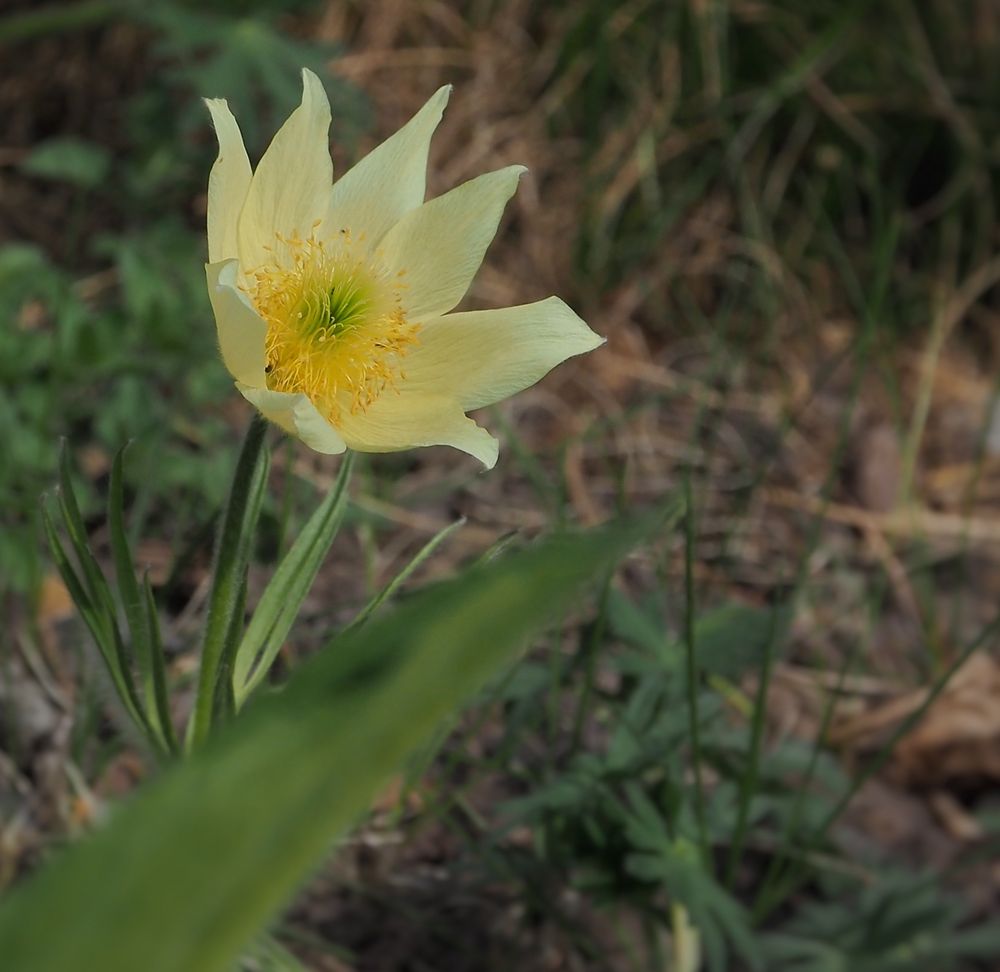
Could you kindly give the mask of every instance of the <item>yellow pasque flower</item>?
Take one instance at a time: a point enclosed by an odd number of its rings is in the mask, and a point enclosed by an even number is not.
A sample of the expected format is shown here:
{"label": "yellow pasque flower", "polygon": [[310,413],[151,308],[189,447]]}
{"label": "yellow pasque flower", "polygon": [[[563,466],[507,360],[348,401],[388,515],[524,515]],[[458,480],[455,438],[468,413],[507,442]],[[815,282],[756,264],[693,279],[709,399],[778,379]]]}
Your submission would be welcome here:
{"label": "yellow pasque flower", "polygon": [[331,107],[316,75],[303,70],[303,97],[252,171],[237,123],[224,100],[208,100],[220,150],[209,179],[207,277],[222,356],[241,393],[268,418],[319,452],[385,452],[436,444],[455,446],[493,467],[499,450],[496,440],[464,413],[505,398],[533,384],[561,361],[603,343],[569,307],[555,297],[519,307],[450,314],[468,289],[524,168],[511,166],[474,179],[431,201],[423,202],[429,141],[442,115],[450,89],[443,86],[406,125],[333,183],[328,140]]}

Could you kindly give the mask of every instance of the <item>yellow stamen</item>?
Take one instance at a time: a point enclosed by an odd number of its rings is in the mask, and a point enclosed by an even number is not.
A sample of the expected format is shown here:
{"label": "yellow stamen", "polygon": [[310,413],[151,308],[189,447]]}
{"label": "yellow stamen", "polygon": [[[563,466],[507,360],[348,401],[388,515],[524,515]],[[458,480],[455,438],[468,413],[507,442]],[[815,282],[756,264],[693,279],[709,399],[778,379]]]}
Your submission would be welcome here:
{"label": "yellow stamen", "polygon": [[353,414],[364,411],[388,388],[394,387],[406,349],[415,342],[419,325],[408,322],[400,300],[401,280],[392,277],[366,254],[359,255],[345,231],[337,239],[327,241],[278,238],[283,256],[249,274],[249,296],[268,326],[265,346],[267,387],[274,391],[305,393],[322,414],[335,423],[345,407]]}

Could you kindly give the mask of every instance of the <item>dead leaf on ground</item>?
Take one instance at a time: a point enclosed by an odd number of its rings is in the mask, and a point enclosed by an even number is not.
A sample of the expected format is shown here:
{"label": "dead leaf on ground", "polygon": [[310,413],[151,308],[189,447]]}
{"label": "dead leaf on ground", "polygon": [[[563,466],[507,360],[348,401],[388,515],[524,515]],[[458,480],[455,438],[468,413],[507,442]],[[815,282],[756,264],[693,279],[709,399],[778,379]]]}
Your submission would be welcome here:
{"label": "dead leaf on ground", "polygon": [[[991,656],[980,654],[971,657],[955,674],[950,683],[916,726],[897,745],[889,768],[891,776],[905,786],[944,788],[960,783],[1000,780],[1000,664]],[[836,744],[860,751],[871,751],[881,745],[898,726],[925,702],[927,689],[908,692],[885,700],[859,714],[839,720],[831,729],[831,740]]]}

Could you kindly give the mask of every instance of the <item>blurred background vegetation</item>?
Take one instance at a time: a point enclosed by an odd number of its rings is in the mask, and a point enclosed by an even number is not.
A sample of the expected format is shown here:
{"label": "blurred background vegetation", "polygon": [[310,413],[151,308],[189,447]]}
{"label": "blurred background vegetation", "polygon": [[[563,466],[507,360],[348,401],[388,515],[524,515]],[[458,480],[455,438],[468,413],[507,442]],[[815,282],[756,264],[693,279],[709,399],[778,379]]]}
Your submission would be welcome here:
{"label": "blurred background vegetation", "polygon": [[[513,533],[515,543],[564,522],[591,524],[688,488],[698,511],[685,534],[660,539],[459,719],[384,798],[287,916],[282,933],[310,969],[685,969],[677,947],[690,920],[711,969],[993,969],[1000,958],[998,836],[1000,832],[1000,678],[992,627],[1000,581],[1000,456],[997,177],[1000,154],[1000,8],[990,0],[793,1],[789,0],[459,0],[81,1],[54,5],[8,0],[0,17],[0,650],[0,882],[10,882],[145,773],[116,727],[38,539],[38,496],[53,484],[59,436],[67,437],[80,467],[95,543],[104,542],[99,500],[114,451],[130,437],[130,522],[171,635],[177,684],[192,671],[186,648],[203,600],[212,528],[247,412],[218,361],[203,276],[205,184],[216,149],[201,96],[229,98],[254,160],[298,97],[301,66],[320,72],[334,107],[332,146],[337,172],[406,120],[442,82],[456,87],[430,157],[432,195],[492,167],[521,161],[531,168],[471,294],[469,307],[523,303],[558,292],[610,342],[483,418],[503,438],[500,467],[488,476],[446,449],[375,458],[367,462],[350,519],[286,658],[308,651],[456,515],[469,518],[420,572],[435,579]],[[259,553],[262,577],[332,473],[328,460],[281,445]],[[697,645],[697,685],[685,682],[683,643]]]}

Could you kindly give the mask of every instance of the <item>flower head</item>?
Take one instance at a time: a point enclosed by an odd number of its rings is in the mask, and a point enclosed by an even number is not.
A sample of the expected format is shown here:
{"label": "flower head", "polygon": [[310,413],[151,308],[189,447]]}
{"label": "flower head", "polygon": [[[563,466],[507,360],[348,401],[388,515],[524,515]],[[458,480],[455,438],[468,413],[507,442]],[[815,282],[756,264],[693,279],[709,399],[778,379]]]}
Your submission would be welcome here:
{"label": "flower head", "polygon": [[267,417],[319,452],[387,452],[434,444],[455,446],[493,467],[497,456],[497,441],[465,414],[529,387],[561,361],[597,347],[603,341],[557,297],[512,308],[451,314],[468,289],[524,168],[513,166],[478,177],[431,201],[424,201],[428,145],[448,99],[449,87],[441,88],[408,123],[334,183],[328,141],[331,110],[321,83],[310,71],[303,71],[303,100],[275,136],[254,172],[251,168],[238,126],[225,101],[207,100],[219,142],[219,153],[209,179],[207,276],[222,356],[241,393]]}

